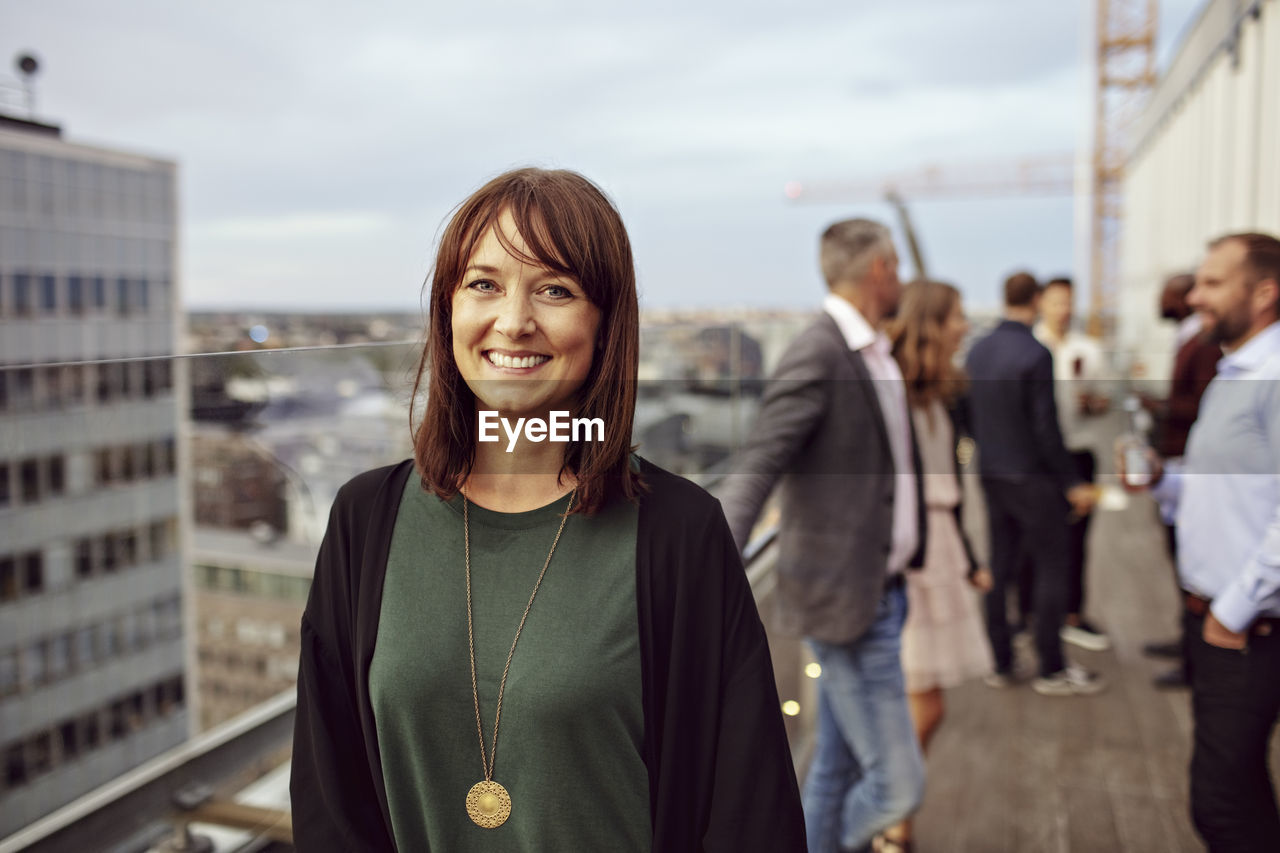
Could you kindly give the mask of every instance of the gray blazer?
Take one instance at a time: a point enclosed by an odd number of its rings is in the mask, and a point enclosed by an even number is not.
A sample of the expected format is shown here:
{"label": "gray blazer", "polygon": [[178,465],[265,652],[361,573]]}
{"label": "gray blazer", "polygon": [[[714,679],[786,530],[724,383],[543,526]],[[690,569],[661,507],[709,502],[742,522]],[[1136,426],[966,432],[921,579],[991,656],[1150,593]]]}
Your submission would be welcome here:
{"label": "gray blazer", "polygon": [[[894,462],[875,387],[860,353],[849,349],[834,319],[825,312],[790,344],[767,385],[753,432],[731,468],[720,498],[737,546],[742,550],[765,502],[777,485],[782,518],[779,535],[777,629],[789,635],[810,637],[829,643],[848,643],[858,638],[871,626],[886,580],[893,526]],[[926,520],[918,449],[913,431],[911,441],[916,473],[915,499],[919,512],[919,546],[910,566],[923,565]]]}

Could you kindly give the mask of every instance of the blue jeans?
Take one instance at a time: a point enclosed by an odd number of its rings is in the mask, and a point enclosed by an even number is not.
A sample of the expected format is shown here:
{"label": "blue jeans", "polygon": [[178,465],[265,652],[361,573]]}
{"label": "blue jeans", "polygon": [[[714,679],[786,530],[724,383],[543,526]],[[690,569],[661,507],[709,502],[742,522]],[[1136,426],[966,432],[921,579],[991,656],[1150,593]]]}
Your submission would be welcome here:
{"label": "blue jeans", "polygon": [[924,762],[907,703],[900,659],[900,637],[907,610],[906,591],[901,586],[884,593],[869,631],[852,643],[835,645],[809,639],[812,650],[820,666],[818,724],[814,756],[804,785],[803,798],[809,853],[833,853],[865,847],[875,834],[908,817],[920,805],[924,787]]}

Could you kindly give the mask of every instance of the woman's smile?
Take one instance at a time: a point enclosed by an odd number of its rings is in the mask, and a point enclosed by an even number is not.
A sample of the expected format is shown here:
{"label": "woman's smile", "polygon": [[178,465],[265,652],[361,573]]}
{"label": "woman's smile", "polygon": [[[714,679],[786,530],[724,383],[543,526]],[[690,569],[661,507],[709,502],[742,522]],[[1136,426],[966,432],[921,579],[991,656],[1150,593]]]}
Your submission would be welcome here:
{"label": "woman's smile", "polygon": [[551,360],[551,356],[527,351],[512,351],[496,349],[490,349],[483,352],[485,358],[493,367],[505,372],[520,375],[529,375]]}

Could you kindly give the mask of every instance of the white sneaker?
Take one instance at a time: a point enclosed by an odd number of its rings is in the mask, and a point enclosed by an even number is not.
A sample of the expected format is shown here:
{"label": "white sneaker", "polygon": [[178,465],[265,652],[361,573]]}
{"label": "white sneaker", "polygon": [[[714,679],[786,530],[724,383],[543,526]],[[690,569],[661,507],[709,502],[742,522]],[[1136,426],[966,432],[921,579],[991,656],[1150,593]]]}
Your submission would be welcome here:
{"label": "white sneaker", "polygon": [[1106,682],[1097,674],[1074,664],[1069,664],[1066,668],[1049,676],[1034,679],[1031,686],[1033,690],[1039,694],[1048,696],[1092,695],[1101,692],[1106,686]]}
{"label": "white sneaker", "polygon": [[983,677],[983,681],[985,685],[992,688],[1001,689],[1011,687],[1017,684],[1017,680],[1012,673],[991,672]]}
{"label": "white sneaker", "polygon": [[1062,640],[1087,650],[1097,652],[1106,651],[1112,646],[1108,637],[1089,623],[1082,621],[1080,625],[1076,626],[1065,624],[1060,628],[1060,636]]}

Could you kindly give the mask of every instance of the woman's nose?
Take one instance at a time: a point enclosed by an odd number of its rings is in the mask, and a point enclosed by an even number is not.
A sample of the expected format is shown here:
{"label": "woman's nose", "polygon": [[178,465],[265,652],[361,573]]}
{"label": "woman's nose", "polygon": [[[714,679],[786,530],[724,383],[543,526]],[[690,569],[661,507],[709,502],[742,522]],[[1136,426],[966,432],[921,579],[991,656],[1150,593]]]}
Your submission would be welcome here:
{"label": "woman's nose", "polygon": [[494,327],[500,334],[513,340],[532,334],[535,328],[532,309],[526,297],[518,294],[511,294],[502,300],[499,310],[499,315]]}

